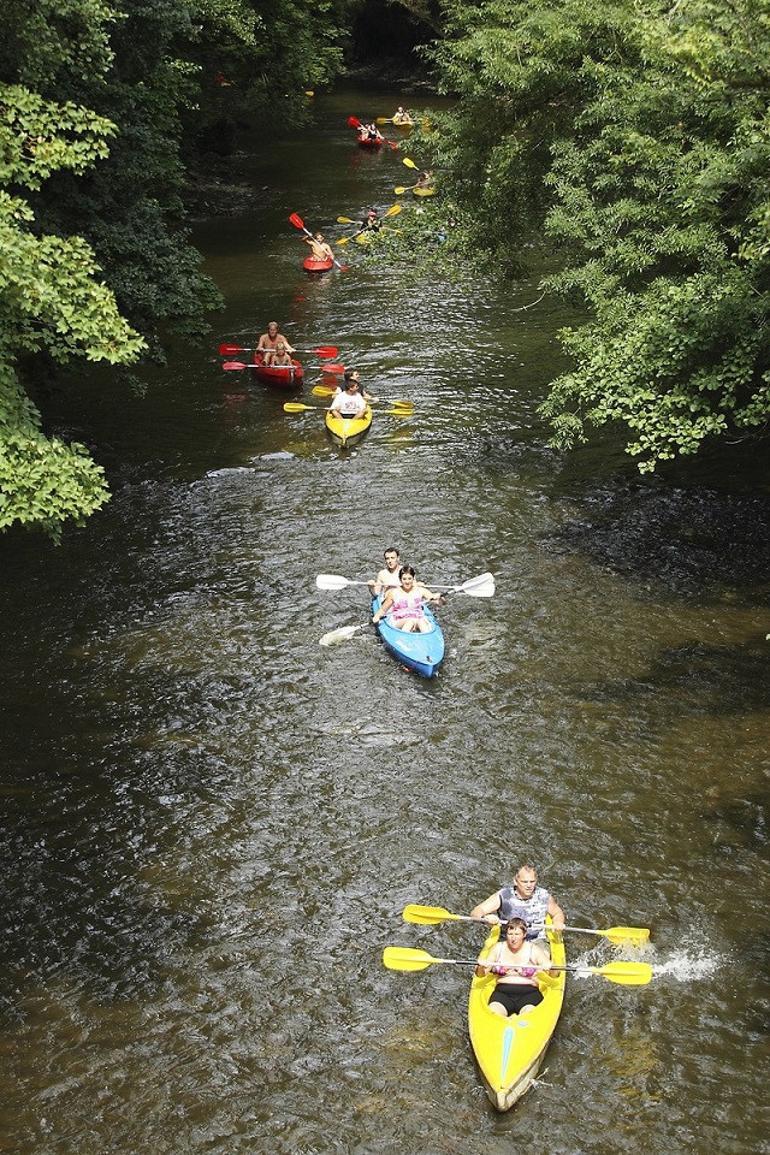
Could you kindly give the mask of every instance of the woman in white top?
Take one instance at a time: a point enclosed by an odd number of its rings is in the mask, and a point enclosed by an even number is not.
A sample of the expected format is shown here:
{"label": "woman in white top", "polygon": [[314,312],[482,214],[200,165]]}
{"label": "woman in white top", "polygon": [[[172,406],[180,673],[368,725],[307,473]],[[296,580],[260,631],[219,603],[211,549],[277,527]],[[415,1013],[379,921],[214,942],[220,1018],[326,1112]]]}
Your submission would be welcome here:
{"label": "woman in white top", "polygon": [[388,615],[388,623],[399,629],[411,632],[428,632],[434,627],[424,613],[423,607],[425,603],[440,600],[441,594],[432,592],[422,584],[417,585],[415,571],[410,565],[404,565],[399,572],[399,585],[387,590],[378,609],[372,618],[372,623],[377,624],[383,616]]}

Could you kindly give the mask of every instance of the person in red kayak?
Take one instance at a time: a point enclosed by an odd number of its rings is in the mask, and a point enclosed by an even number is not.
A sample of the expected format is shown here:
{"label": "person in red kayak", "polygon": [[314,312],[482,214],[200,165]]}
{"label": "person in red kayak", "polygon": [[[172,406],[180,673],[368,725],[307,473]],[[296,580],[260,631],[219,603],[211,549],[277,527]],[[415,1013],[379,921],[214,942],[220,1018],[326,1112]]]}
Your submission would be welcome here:
{"label": "person in red kayak", "polygon": [[322,232],[316,232],[313,237],[303,237],[302,239],[311,247],[313,259],[320,261],[334,260],[334,253],[329,244],[325,240]]}
{"label": "person in red kayak", "polygon": [[264,365],[277,368],[293,366],[293,361],[289,350],[284,338],[279,335],[274,348],[266,351],[263,356]]}
{"label": "person in red kayak", "polygon": [[398,629],[408,632],[428,632],[434,628],[424,612],[424,605],[430,601],[441,601],[441,594],[432,592],[425,585],[416,583],[416,574],[414,568],[406,564],[399,570],[399,586],[387,589],[379,608],[372,617],[373,624],[377,624],[383,617],[387,616],[388,623]]}
{"label": "person in red kayak", "polygon": [[283,341],[287,351],[291,354],[295,352],[294,349],[283,335],[279,333],[279,327],[277,321],[270,321],[267,327],[267,331],[260,336],[258,340],[257,347],[257,352],[265,352],[269,350],[275,350],[278,339]]}
{"label": "person in red kayak", "polygon": [[547,968],[551,962],[547,948],[536,941],[527,941],[527,924],[522,918],[513,917],[505,925],[504,934],[487,957],[478,961],[475,972],[479,978],[491,973],[497,976],[497,983],[489,999],[488,1006],[493,1013],[503,1017],[531,1012],[544,999],[537,982],[538,968]]}

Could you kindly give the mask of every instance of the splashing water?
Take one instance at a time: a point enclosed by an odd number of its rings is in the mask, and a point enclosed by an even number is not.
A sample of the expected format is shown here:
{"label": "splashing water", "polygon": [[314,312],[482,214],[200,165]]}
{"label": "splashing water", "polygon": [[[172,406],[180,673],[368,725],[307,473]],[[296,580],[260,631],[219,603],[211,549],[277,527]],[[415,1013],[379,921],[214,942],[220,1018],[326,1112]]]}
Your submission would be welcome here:
{"label": "splashing water", "polygon": [[698,953],[682,950],[673,954],[667,962],[656,964],[653,969],[656,975],[668,975],[680,981],[685,981],[709,978],[729,962],[727,957],[714,954],[709,954],[704,951]]}

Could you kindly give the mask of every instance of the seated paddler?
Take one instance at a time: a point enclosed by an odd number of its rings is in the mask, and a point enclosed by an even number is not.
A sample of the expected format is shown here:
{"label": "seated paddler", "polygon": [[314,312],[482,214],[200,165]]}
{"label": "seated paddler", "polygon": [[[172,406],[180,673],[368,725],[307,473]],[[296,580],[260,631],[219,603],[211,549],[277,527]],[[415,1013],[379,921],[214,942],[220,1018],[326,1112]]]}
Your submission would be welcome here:
{"label": "seated paddler", "polygon": [[[479,978],[491,973],[495,975],[497,980],[488,1003],[490,1011],[500,1016],[526,1015],[542,1002],[544,997],[538,985],[538,977],[550,964],[550,953],[538,940],[527,940],[527,926],[523,919],[514,917],[503,926],[501,937],[487,957],[479,960],[475,973]],[[551,971],[554,978],[559,972]]]}

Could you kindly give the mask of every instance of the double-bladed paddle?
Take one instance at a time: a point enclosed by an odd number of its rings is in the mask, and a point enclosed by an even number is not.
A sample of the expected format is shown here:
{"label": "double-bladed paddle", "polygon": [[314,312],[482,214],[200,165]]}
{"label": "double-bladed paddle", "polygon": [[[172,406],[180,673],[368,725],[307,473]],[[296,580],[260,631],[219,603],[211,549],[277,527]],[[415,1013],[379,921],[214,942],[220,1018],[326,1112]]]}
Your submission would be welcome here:
{"label": "double-bladed paddle", "polygon": [[[494,576],[490,573],[484,573],[468,580],[459,585],[435,585],[431,583],[426,583],[430,589],[450,593],[462,593],[472,597],[492,597],[495,591]],[[316,588],[324,590],[338,591],[348,586],[369,585],[364,581],[348,579],[341,575],[329,574],[319,574],[316,578]],[[404,909],[404,917],[406,921],[419,921],[415,919],[407,919],[405,911],[430,910],[439,910],[439,908],[432,908],[411,906]],[[462,918],[466,916],[453,916],[446,912],[446,916],[453,918]],[[435,922],[442,921],[436,918]],[[427,919],[424,924],[429,924]]]}
{"label": "double-bladed paddle", "polygon": [[[318,396],[331,397],[336,394],[337,388],[330,385],[318,384],[311,389],[312,394]],[[407,400],[393,400],[388,404],[414,412],[414,403]]]}
{"label": "double-bladed paddle", "polygon": [[[283,407],[285,412],[294,413],[298,413],[312,410],[325,412],[329,411],[329,407],[324,407],[304,404],[297,402],[286,402]],[[394,401],[392,408],[380,411],[390,415],[403,416],[410,416],[413,412],[413,407],[401,406]]]}
{"label": "double-bladed paddle", "polygon": [[[364,129],[366,126],[355,117],[350,115],[347,119],[347,125],[352,128],[359,130]],[[398,143],[387,138],[380,134],[383,143],[387,144],[392,150],[398,150],[399,146]]]}
{"label": "double-bladed paddle", "polygon": [[[339,353],[338,347],[327,345],[322,345],[311,348],[303,349],[294,349],[294,352],[313,353],[322,360],[336,358]],[[247,352],[262,351],[251,347],[245,347],[235,344],[223,343],[218,346],[218,354],[221,356],[233,356],[239,353]],[[264,350],[265,353],[270,350]]]}
{"label": "double-bladed paddle", "polygon": [[[313,235],[306,227],[301,217],[295,211],[288,218],[292,225],[303,232],[312,239]],[[349,266],[344,266],[334,257],[332,257],[334,264],[342,271],[347,271]]]}
{"label": "double-bladed paddle", "polygon": [[[367,227],[361,227],[354,233],[349,236],[342,237],[337,241],[338,245],[348,244],[350,241],[355,239],[368,232],[375,232],[378,230]],[[396,203],[384,211],[377,219],[380,221],[397,215],[402,212],[403,208],[401,204]],[[358,222],[348,218],[337,217],[338,223],[347,223],[354,224]]]}
{"label": "double-bladed paddle", "polygon": [[[597,967],[592,966],[570,965],[559,966],[545,965],[529,969],[545,972],[554,971],[572,972],[584,975],[593,974],[620,985],[647,985],[654,976],[653,968],[647,963],[616,961]],[[383,952],[382,960],[385,967],[392,970],[407,972],[421,971],[435,964],[461,965],[474,966],[481,965],[478,959],[450,959],[434,957],[424,950],[410,948],[386,947]],[[506,970],[517,971],[517,966],[509,966]]]}
{"label": "double-bladed paddle", "polygon": [[[649,942],[650,934],[649,928],[619,926],[603,929],[564,926],[563,931],[596,935],[607,938],[614,945],[630,944],[635,947],[639,947]],[[476,919],[471,916],[454,914],[443,908],[410,904],[405,907],[402,913],[404,921],[419,925],[437,925],[445,921],[465,921],[486,923],[486,919]],[[539,926],[534,926],[529,929],[543,929]]]}

